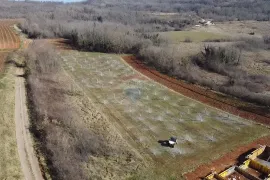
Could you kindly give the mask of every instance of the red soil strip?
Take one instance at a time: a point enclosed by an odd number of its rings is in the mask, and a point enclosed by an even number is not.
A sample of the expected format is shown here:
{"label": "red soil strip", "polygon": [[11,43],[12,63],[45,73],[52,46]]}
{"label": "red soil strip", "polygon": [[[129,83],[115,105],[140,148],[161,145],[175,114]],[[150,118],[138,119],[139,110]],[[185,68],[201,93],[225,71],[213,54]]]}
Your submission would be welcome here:
{"label": "red soil strip", "polygon": [[186,96],[199,101],[203,103],[217,108],[235,115],[239,116],[243,118],[252,120],[263,124],[270,125],[270,115],[267,110],[259,106],[249,104],[241,101],[221,94],[201,87],[193,84],[187,84],[186,82],[173,78],[161,73],[154,69],[148,67],[143,63],[132,56],[126,56],[122,58],[130,65],[135,69],[146,76],[164,85],[169,88]]}
{"label": "red soil strip", "polygon": [[186,179],[191,180],[195,180],[200,179],[206,176],[212,172],[213,171],[218,172],[218,173],[233,165],[237,164],[240,160],[240,164],[244,159],[244,158],[248,151],[252,150],[252,149],[260,147],[258,146],[261,145],[266,145],[270,146],[270,136],[268,136],[259,139],[247,145],[240,147],[235,150],[212,162],[208,164],[204,164],[198,167],[195,171],[188,173],[184,175]]}

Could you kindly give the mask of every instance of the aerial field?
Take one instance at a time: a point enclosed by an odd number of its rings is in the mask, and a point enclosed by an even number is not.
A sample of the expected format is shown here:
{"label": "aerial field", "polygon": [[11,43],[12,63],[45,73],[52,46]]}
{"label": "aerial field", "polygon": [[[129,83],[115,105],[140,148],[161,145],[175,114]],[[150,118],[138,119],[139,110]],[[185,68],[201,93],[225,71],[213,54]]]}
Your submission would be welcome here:
{"label": "aerial field", "polygon": [[164,32],[160,33],[161,35],[162,36],[170,40],[175,43],[183,42],[188,39],[192,41],[193,42],[200,42],[208,40],[212,40],[225,39],[228,37],[224,35],[210,32],[202,31],[167,31],[169,32]]}
{"label": "aerial field", "polygon": [[[259,138],[270,134],[270,130],[265,127],[233,115],[224,112],[203,104],[174,92],[167,88],[151,80],[136,72],[123,61],[120,56],[116,55],[73,51],[65,51],[61,53],[64,68],[71,76],[77,85],[82,88],[86,95],[92,100],[95,105],[117,128],[122,135],[145,159],[155,163],[157,171],[165,176],[170,177],[181,178],[185,173],[193,170],[201,164],[212,161],[237,147],[251,142]],[[158,143],[159,140],[165,140],[172,136],[178,137],[178,143],[175,148],[165,147]]]}

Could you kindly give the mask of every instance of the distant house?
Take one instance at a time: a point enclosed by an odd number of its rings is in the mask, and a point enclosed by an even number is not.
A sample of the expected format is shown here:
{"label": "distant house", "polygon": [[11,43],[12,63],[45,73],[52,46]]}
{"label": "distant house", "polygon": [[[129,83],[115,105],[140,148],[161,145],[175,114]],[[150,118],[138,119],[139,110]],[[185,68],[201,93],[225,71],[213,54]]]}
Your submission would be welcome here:
{"label": "distant house", "polygon": [[201,24],[205,24],[206,20],[204,19],[202,19],[198,22]]}
{"label": "distant house", "polygon": [[205,26],[215,25],[213,24],[211,19],[205,20],[206,19],[202,19],[198,22],[202,25]]}

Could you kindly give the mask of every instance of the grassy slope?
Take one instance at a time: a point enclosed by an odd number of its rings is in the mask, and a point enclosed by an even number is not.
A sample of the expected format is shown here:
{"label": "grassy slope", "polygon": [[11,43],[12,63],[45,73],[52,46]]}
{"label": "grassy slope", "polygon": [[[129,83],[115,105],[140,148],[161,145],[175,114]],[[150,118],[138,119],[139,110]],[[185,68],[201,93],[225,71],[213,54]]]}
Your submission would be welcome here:
{"label": "grassy slope", "polygon": [[17,151],[16,137],[14,117],[14,108],[15,104],[14,102],[15,96],[14,98],[15,92],[14,93],[15,87],[14,88],[15,83],[15,79],[12,73],[12,69],[11,67],[6,70],[6,72],[0,75],[0,137],[1,135],[0,142],[0,179],[23,179],[20,165],[19,158]]}
{"label": "grassy slope", "polygon": [[[149,80],[139,80],[140,76],[122,63],[118,56],[102,54],[80,53],[76,52],[64,54],[65,68],[73,74],[77,83],[85,89],[87,95],[95,100],[97,104],[103,104],[105,114],[109,111],[120,119],[124,130],[128,132],[130,136],[134,136],[134,140],[141,145],[136,147],[152,154],[159,163],[157,163],[162,174],[168,174],[173,173],[178,179],[181,174],[190,170],[203,163],[208,162],[216,158],[238,146],[248,143],[264,135],[269,134],[269,130],[265,128],[246,121],[245,120],[214,109],[170,91],[167,89]],[[163,148],[156,141],[160,139],[166,139],[172,134],[178,136],[181,142],[174,150]],[[198,119],[201,114],[205,121],[200,123]],[[112,117],[109,121],[114,121]],[[185,164],[181,163],[185,160]]]}

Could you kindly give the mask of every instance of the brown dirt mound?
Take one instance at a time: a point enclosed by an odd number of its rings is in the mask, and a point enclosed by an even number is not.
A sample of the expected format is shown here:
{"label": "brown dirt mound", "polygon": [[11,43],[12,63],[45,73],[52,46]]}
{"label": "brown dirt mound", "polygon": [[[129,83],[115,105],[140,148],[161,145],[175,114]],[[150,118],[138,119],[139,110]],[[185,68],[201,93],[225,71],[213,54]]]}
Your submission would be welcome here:
{"label": "brown dirt mound", "polygon": [[222,172],[220,171],[224,170],[229,167],[236,164],[240,161],[241,162],[243,161],[245,156],[252,150],[259,147],[259,145],[270,145],[270,136],[268,136],[259,139],[247,145],[240,147],[233,151],[214,161],[208,164],[204,164],[198,167],[195,171],[185,174],[185,178],[189,180],[192,180],[201,179],[211,173],[211,171]]}
{"label": "brown dirt mound", "polygon": [[135,69],[150,78],[164,85],[173,90],[193,99],[197,100],[208,105],[212,106],[230,113],[232,114],[264,124],[269,125],[270,123],[270,113],[268,109],[263,107],[241,101],[241,100],[216,92],[210,90],[193,84],[187,84],[186,82],[173,78],[161,73],[154,69],[146,66],[146,65],[132,56],[126,56],[122,58],[130,65]]}

